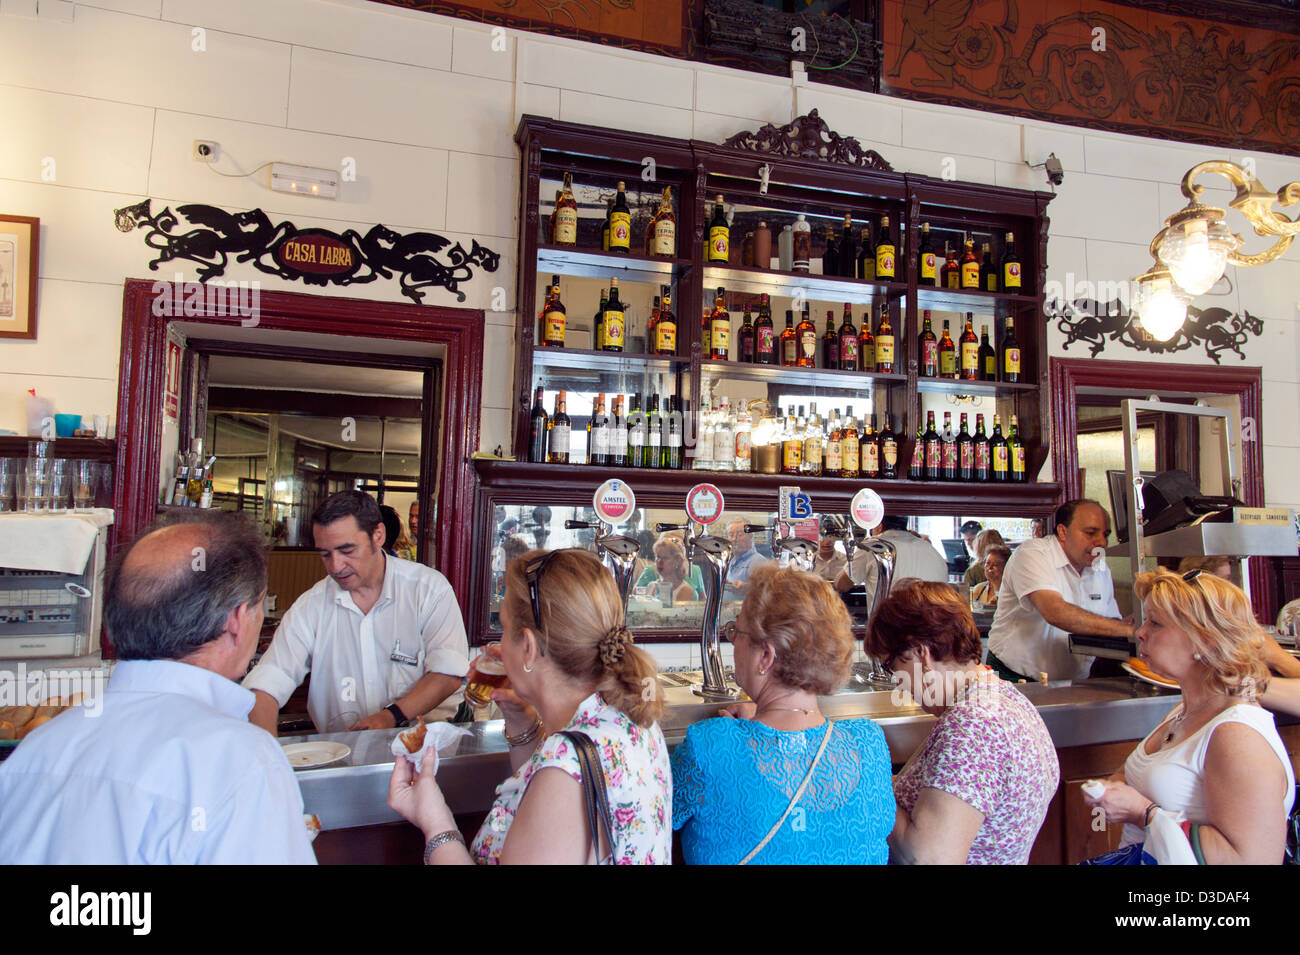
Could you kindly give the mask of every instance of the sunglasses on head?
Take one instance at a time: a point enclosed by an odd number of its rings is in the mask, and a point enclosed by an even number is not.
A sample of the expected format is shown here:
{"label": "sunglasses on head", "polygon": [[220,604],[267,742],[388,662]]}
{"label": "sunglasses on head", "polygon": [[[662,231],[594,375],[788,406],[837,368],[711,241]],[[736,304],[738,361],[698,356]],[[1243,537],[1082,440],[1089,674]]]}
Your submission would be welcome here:
{"label": "sunglasses on head", "polygon": [[[529,591],[529,597],[534,624],[539,631],[539,637],[543,635],[545,631],[542,622],[540,599],[540,580],[548,565],[562,550],[554,550],[530,561],[524,568],[524,575]],[[545,656],[545,644],[541,652]]]}

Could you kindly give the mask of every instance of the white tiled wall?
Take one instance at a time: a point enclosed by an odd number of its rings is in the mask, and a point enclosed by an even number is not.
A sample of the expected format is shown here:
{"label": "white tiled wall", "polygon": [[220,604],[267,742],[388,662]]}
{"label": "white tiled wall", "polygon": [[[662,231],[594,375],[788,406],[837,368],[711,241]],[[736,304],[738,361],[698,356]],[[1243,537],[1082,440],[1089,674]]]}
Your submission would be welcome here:
{"label": "white tiled wall", "polygon": [[[579,42],[507,31],[357,0],[81,0],[72,19],[15,15],[13,2],[0,5],[0,212],[42,218],[39,341],[0,344],[0,428],[22,428],[22,393],[33,385],[66,410],[114,411],[122,279],[150,275],[141,233],[122,235],[112,226],[112,210],[151,195],[157,207],[195,202],[264,210],[298,224],[365,230],[378,221],[405,230],[430,229],[467,244],[475,238],[502,254],[501,269],[471,281],[464,306],[486,309],[488,354],[500,356],[483,369],[482,444],[508,444],[512,403],[518,171],[512,132],[521,113],[711,141],[817,108],[832,128],[880,151],[897,169],[1030,189],[1048,188],[1038,164],[1054,151],[1067,175],[1051,205],[1050,278],[1116,282],[1145,270],[1149,238],[1184,201],[1176,184],[1189,166],[1208,158],[1250,159],[1270,189],[1300,177],[1298,159],[1177,144],[924,104],[621,51]],[[1293,279],[1300,243],[1278,265],[1230,271],[1232,294],[1197,303],[1246,310],[1265,319],[1265,333],[1247,346],[1247,364],[1261,366],[1264,382],[1265,479],[1270,503],[1300,507],[1300,292]],[[356,179],[343,182],[337,202],[322,202],[269,192],[264,171],[247,178],[222,178],[214,172],[246,172],[273,160],[337,168],[347,157],[355,161]],[[402,300],[395,282],[328,290],[341,297]],[[197,138],[219,141],[223,155],[213,169],[189,160],[190,143]],[[229,278],[258,278],[266,288],[310,291],[234,265]],[[1053,328],[1048,337],[1053,355],[1085,355]],[[1101,357],[1148,359],[1109,343]],[[1204,356],[1188,350],[1170,360],[1204,364]],[[662,651],[694,665],[689,647]],[[462,304],[435,289],[430,304]],[[1224,203],[1231,193],[1216,186],[1206,198]]]}

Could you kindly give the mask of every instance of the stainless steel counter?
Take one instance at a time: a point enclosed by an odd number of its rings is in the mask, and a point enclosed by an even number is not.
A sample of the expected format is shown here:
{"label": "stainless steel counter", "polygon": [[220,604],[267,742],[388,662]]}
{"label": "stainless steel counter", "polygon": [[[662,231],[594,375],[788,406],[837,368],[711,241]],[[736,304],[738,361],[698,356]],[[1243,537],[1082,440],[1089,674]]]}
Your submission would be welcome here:
{"label": "stainless steel counter", "polygon": [[[1126,678],[1053,683],[1049,685],[1023,684],[1019,687],[1039,710],[1057,748],[1137,739],[1146,735],[1177,702],[1180,696]],[[332,740],[345,743],[353,750],[346,759],[333,765],[297,771],[307,813],[317,813],[325,830],[394,822],[400,818],[385,805],[393,760],[389,747],[394,733],[392,729],[295,737],[281,741]],[[510,774],[508,748],[503,736],[502,720],[470,724],[470,733],[440,753],[439,783],[454,813],[484,812],[492,805],[496,786]],[[902,764],[927,737],[935,719],[913,704],[896,707],[889,691],[843,692],[819,700],[823,711],[832,719],[867,717],[876,721],[884,730],[894,764]],[[664,691],[668,707],[661,725],[671,748],[682,740],[689,724],[717,715],[718,704],[701,703],[687,687],[665,686]]]}

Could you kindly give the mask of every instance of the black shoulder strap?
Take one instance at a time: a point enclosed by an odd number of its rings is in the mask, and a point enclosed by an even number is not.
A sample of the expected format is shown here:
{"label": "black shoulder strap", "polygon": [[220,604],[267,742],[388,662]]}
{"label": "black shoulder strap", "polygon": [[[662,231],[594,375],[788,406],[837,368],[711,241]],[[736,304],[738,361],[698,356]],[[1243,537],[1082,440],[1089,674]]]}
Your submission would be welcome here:
{"label": "black shoulder strap", "polygon": [[574,747],[582,777],[584,797],[593,849],[597,857],[597,863],[601,864],[599,833],[603,830],[612,855],[614,848],[610,810],[608,801],[605,774],[599,758],[599,751],[593,740],[584,733],[576,731],[561,731],[560,735],[564,736]]}

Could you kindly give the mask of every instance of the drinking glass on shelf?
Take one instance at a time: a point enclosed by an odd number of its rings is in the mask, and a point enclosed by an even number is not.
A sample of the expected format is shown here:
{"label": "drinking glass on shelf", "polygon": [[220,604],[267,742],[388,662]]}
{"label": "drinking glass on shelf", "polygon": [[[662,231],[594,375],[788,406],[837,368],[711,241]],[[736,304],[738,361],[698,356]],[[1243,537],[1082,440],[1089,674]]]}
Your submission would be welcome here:
{"label": "drinking glass on shelf", "polygon": [[95,498],[95,487],[99,473],[98,462],[87,460],[79,460],[75,462],[74,501],[76,510],[88,510],[94,506]]}
{"label": "drinking glass on shelf", "polygon": [[73,463],[67,459],[52,459],[50,473],[50,502],[49,509],[53,511],[67,511],[72,490],[73,478],[73,470],[69,465]]}
{"label": "drinking glass on shelf", "polygon": [[25,509],[30,512],[47,511],[50,506],[51,484],[51,471],[49,459],[41,457],[28,458],[26,466],[26,486],[27,496]]}
{"label": "drinking glass on shelf", "polygon": [[14,510],[15,474],[17,469],[18,459],[0,458],[0,512]]}
{"label": "drinking glass on shelf", "polygon": [[96,499],[102,494],[103,506],[108,507],[113,507],[113,488],[114,466],[112,462],[101,462],[97,470]]}

